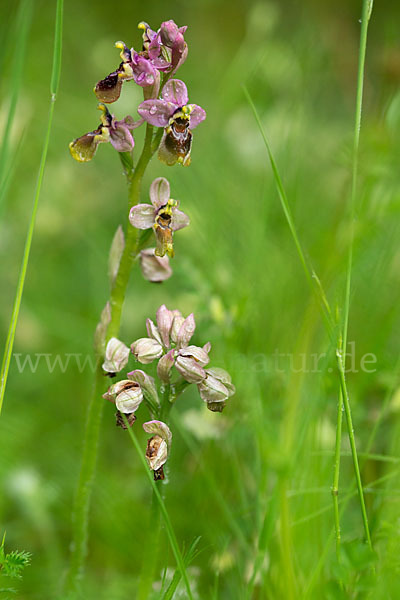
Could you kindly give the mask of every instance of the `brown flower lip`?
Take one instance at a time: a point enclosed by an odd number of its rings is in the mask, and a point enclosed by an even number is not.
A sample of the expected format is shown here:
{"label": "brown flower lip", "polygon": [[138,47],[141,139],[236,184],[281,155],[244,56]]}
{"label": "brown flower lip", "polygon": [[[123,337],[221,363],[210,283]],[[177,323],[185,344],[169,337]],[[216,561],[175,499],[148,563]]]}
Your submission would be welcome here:
{"label": "brown flower lip", "polygon": [[125,414],[128,424],[128,426],[127,426],[123,417],[123,413],[122,413],[118,410],[115,414],[116,418],[116,426],[126,430],[128,427],[132,427],[135,422],[137,417],[134,413]]}

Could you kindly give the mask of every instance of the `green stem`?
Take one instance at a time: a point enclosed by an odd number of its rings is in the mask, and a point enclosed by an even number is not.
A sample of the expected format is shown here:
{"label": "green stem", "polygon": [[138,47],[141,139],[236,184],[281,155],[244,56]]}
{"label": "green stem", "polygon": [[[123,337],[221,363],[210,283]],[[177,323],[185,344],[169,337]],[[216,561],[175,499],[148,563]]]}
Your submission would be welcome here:
{"label": "green stem", "polygon": [[26,63],[25,59],[26,55],[26,45],[28,38],[30,25],[32,20],[33,6],[32,0],[22,0],[19,6],[15,26],[15,33],[16,37],[14,51],[13,63],[11,73],[11,86],[10,103],[4,129],[2,136],[0,151],[0,216],[4,208],[3,200],[7,189],[8,180],[8,176],[11,166],[15,159],[16,153],[9,162],[6,158],[9,152],[11,133],[13,127],[24,67]]}
{"label": "green stem", "polygon": [[84,439],[84,444],[82,460],[74,509],[73,538],[70,563],[65,585],[65,594],[74,594],[78,589],[83,573],[83,566],[87,551],[88,529],[88,517],[98,449],[99,434],[104,404],[102,396],[104,389],[105,378],[101,367],[102,361],[99,359],[96,365],[96,376],[92,396],[88,408]]}
{"label": "green stem", "polygon": [[[358,155],[361,121],[363,86],[368,24],[372,10],[373,0],[363,0],[359,55],[355,119],[353,147],[352,176],[352,181],[350,201],[350,241],[347,265],[345,292],[344,314],[342,334],[344,353],[344,358],[346,349],[349,314],[354,237],[354,228],[358,167]],[[299,239],[284,187],[273,155],[259,116],[248,91],[244,86],[244,92],[251,107],[263,138],[268,154],[282,207],[298,253],[307,281],[316,292],[331,341],[336,327],[322,284],[314,271],[309,265]],[[342,418],[343,402],[342,391],[340,391],[338,403],[335,450],[335,458],[332,491],[336,538],[336,551],[339,559],[340,553],[340,526],[338,502],[340,466],[340,453],[342,430]],[[361,487],[361,510],[364,521],[363,505],[365,507],[363,492]],[[342,366],[344,373],[345,362]],[[356,455],[356,449],[354,444],[354,450]]]}
{"label": "green stem", "polygon": [[[138,594],[138,600],[147,600],[150,594],[152,584],[158,556],[159,541],[161,524],[160,520],[159,505],[156,494],[155,488],[153,486],[152,495],[152,508],[150,518],[150,524],[147,530],[149,534],[143,554],[142,559],[142,564]],[[165,385],[163,390],[161,406],[158,411],[157,417],[168,424],[168,420],[169,412],[172,406],[170,400],[171,385]],[[166,485],[161,480],[154,482],[159,494],[162,498],[161,490]]]}
{"label": "green stem", "polygon": [[320,280],[313,268],[310,266],[302,247],[297,231],[286,193],[277,165],[257,111],[253,101],[246,87],[244,87],[244,92],[252,110],[264,141],[268,154],[282,208],[292,236],[304,273],[310,287],[315,293],[318,300],[324,318],[326,322],[327,330],[331,338],[335,329],[335,325],[326,295]]}
{"label": "green stem", "polygon": [[49,113],[44,143],[42,152],[30,221],[27,233],[14,304],[8,332],[0,375],[0,413],[1,413],[11,359],[20,307],[22,298],[30,254],[39,201],[46,163],[55,104],[58,90],[61,67],[62,32],[63,10],[63,0],[57,0],[56,17],[52,73],[50,85],[50,92],[51,96]]}
{"label": "green stem", "polygon": [[[79,589],[87,551],[88,529],[88,515],[95,471],[103,405],[102,394],[106,385],[106,379],[101,368],[101,362],[100,358],[97,365],[93,394],[89,403],[84,441],[81,467],[74,508],[73,537],[70,565],[65,584],[65,593],[74,596]],[[114,336],[117,337],[119,332],[122,310],[130,275],[134,261],[140,249],[139,240],[136,229],[131,226],[128,222],[125,247],[110,295],[111,318],[107,331],[107,340]],[[126,168],[126,157],[123,158],[124,169],[128,179],[129,189],[129,208],[139,202],[142,179],[147,166],[153,154],[151,146],[153,126],[147,125],[144,146],[136,168],[134,172]]]}
{"label": "green stem", "polygon": [[[368,25],[372,10],[373,0],[363,0],[361,24],[358,69],[354,131],[352,161],[352,178],[349,208],[350,222],[350,240],[347,263],[342,336],[343,341],[339,343],[340,348],[344,349],[342,354],[342,371],[345,371],[351,288],[351,279],[353,259],[354,233],[358,171],[359,146],[361,122],[364,74]],[[340,456],[342,429],[343,399],[343,391],[342,386],[339,395],[337,415],[334,473],[332,491],[333,496],[335,527],[336,553],[340,561],[340,526],[338,502],[338,497],[340,470]],[[370,545],[368,522],[365,511],[365,505],[362,487],[359,487],[361,508],[367,539]],[[351,420],[350,405],[348,402],[348,412],[345,406],[350,437],[352,433],[348,420],[347,411]],[[356,448],[354,443],[353,463],[356,459],[358,467]],[[357,478],[357,471],[355,466],[356,480]]]}
{"label": "green stem", "polygon": [[[154,574],[158,558],[159,542],[161,526],[159,504],[153,487],[152,493],[151,510],[149,527],[147,528],[148,536],[144,550],[142,554],[142,566],[138,590],[137,600],[147,600],[150,595],[154,578]],[[155,484],[159,490],[163,482],[159,480]]]}
{"label": "green stem", "polygon": [[372,551],[372,547],[366,510],[365,502],[359,466],[355,440],[349,398],[345,379],[344,362],[342,353],[338,348],[337,353],[337,363],[340,376],[340,381],[341,389],[345,411],[349,438],[357,486],[359,497],[365,533],[367,544]]}
{"label": "green stem", "polygon": [[341,443],[343,411],[343,401],[341,389],[340,388],[337,410],[336,436],[335,443],[335,452],[334,467],[333,484],[331,489],[333,502],[335,529],[336,551],[337,560],[340,561],[340,550],[341,536],[340,527],[339,504],[339,477],[340,473]]}

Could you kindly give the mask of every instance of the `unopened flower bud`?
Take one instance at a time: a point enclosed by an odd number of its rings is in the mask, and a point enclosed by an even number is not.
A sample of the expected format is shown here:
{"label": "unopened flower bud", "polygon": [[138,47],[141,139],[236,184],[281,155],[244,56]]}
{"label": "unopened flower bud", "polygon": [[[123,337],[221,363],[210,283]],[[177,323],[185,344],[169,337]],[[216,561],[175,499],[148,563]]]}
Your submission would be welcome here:
{"label": "unopened flower bud", "polygon": [[164,45],[170,47],[174,44],[179,33],[180,33],[178,27],[172,19],[161,24],[160,31],[161,40]]}
{"label": "unopened flower bud", "polygon": [[173,311],[168,310],[165,305],[161,305],[157,311],[156,316],[157,323],[158,329],[163,343],[166,348],[170,348],[170,341],[169,337],[174,317]]}
{"label": "unopened flower bud", "polygon": [[152,320],[149,318],[147,319],[146,320],[146,328],[149,338],[151,338],[155,340],[161,345],[162,345],[162,341],[159,330]]}
{"label": "unopened flower bud", "polygon": [[172,269],[169,263],[169,259],[167,255],[160,257],[155,254],[155,248],[149,248],[141,251],[139,257],[142,273],[144,278],[151,282],[159,283],[171,277],[172,273]]}
{"label": "unopened flower bud", "polygon": [[174,316],[170,334],[171,340],[175,343],[176,343],[178,334],[181,327],[185,319],[179,310],[174,310],[172,311]]}
{"label": "unopened flower bud", "polygon": [[186,319],[184,319],[176,335],[176,343],[178,348],[183,348],[187,346],[194,333],[196,326],[194,316],[192,312]]}
{"label": "unopened flower bud", "polygon": [[172,349],[167,353],[163,356],[161,358],[158,363],[157,368],[157,374],[160,380],[164,383],[170,383],[170,372],[174,364],[174,350]]}
{"label": "unopened flower bud", "polygon": [[160,357],[163,353],[163,349],[161,345],[155,340],[150,338],[140,338],[134,342],[131,346],[131,350],[137,360],[143,364],[149,364],[154,360]]}
{"label": "unopened flower bud", "polygon": [[123,230],[120,225],[117,229],[112,242],[109,255],[108,269],[110,282],[111,286],[114,284],[118,271],[125,245],[125,240]]}
{"label": "unopened flower bud", "polygon": [[128,361],[129,355],[129,349],[124,343],[117,339],[118,338],[113,337],[108,341],[105,354],[105,360],[102,366],[103,370],[109,373],[116,373],[120,371],[124,368]]}
{"label": "unopened flower bud", "polygon": [[96,327],[94,338],[94,345],[96,353],[102,356],[105,352],[105,342],[107,331],[108,326],[111,321],[111,307],[109,302],[107,302],[101,314],[100,320]]}

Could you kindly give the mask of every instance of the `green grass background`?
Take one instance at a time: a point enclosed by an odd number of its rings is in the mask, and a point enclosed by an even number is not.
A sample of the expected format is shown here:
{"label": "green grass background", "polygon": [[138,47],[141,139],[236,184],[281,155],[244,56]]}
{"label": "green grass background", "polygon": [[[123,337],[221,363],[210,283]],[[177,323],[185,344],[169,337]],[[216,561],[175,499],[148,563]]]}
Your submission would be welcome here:
{"label": "green grass background", "polygon": [[[350,497],[341,518],[343,561],[336,564],[331,493],[338,384],[333,351],[304,277],[278,198],[265,147],[241,86],[245,83],[259,112],[277,160],[302,243],[326,289],[332,305],[341,308],[350,228],[346,208],[349,197],[359,29],[361,2],[218,1],[114,4],[65,0],[62,72],[42,193],[14,350],[22,355],[51,354],[91,354],[94,328],[108,296],[107,255],[116,227],[126,219],[126,188],[119,161],[110,144],[101,146],[93,163],[81,165],[70,159],[68,142],[97,126],[99,118],[92,86],[118,64],[117,39],[139,48],[140,36],[135,24],[144,19],[155,28],[166,18],[188,26],[189,58],[177,75],[187,83],[190,100],[207,109],[207,119],[194,133],[191,167],[168,168],[154,158],[145,177],[143,201],[154,176],[168,176],[173,194],[191,218],[191,227],[175,235],[174,277],[160,286],[147,283],[135,268],[126,300],[121,335],[126,344],[145,334],[145,317],[153,317],[160,303],[196,316],[195,343],[212,342],[212,364],[229,369],[238,390],[222,415],[209,413],[193,388],[177,404],[166,506],[182,549],[200,535],[199,553],[188,570],[193,590],[200,599],[398,598],[400,593],[399,448],[400,393],[397,376],[399,323],[400,103],[399,5],[391,0],[377,1],[370,22],[360,152],[360,167],[349,341],[354,342],[357,369],[364,354],[373,353],[377,360],[374,372],[348,373],[348,384],[375,554],[372,562],[362,542],[363,529],[357,496]],[[64,373],[57,366],[51,374],[43,357],[35,373],[19,371],[13,358],[0,426],[0,532],[7,531],[6,546],[31,551],[34,559],[18,586],[20,599],[55,599],[67,566],[71,529],[71,509],[79,468],[85,413],[93,377],[89,367],[81,373],[72,359]],[[40,0],[24,4],[22,22],[17,3],[4,2],[0,9],[0,126],[4,137],[13,91],[18,93],[15,117],[2,167],[0,218],[0,326],[5,340],[29,218],[47,117],[56,3]],[[141,568],[142,548],[153,532],[148,523],[152,490],[126,433],[115,427],[112,404],[106,404],[90,518],[89,552],[83,598],[107,600],[134,599]],[[344,427],[340,502],[355,489],[347,435]],[[141,92],[126,83],[121,98],[112,108],[118,119],[135,112]],[[172,573],[176,565],[163,533],[156,577],[160,583],[165,567]],[[143,406],[135,429],[144,448],[147,439],[139,424],[148,419]],[[328,354],[318,373],[312,371],[312,354]],[[379,426],[369,452],[382,456],[362,457],[376,422]],[[248,587],[255,563],[258,571],[253,592]],[[18,37],[26,26],[25,49]]]}

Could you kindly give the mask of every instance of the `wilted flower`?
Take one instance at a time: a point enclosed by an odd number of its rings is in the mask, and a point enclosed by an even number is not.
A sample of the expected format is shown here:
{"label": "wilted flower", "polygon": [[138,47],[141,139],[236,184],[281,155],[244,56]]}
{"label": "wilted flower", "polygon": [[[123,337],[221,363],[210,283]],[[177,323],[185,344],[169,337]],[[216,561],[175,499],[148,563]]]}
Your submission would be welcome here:
{"label": "wilted flower", "polygon": [[138,110],[141,117],[152,125],[166,128],[160,145],[158,155],[160,159],[168,165],[173,165],[177,162],[185,166],[190,165],[190,158],[192,139],[192,130],[207,117],[203,108],[195,104],[188,104],[188,95],[186,86],[181,80],[173,79],[165,84],[162,93],[162,99],[155,99],[146,100],[139,105]]}
{"label": "wilted flower", "polygon": [[143,393],[140,385],[136,381],[128,380],[121,380],[110,387],[108,391],[103,396],[103,398],[115,403],[117,410],[117,425],[126,428],[126,426],[122,417],[119,413],[129,415],[128,420],[128,424],[133,424],[136,419],[133,415],[143,400]]}
{"label": "wilted flower", "polygon": [[226,400],[235,393],[235,387],[232,383],[230,375],[224,370],[220,368],[211,368],[206,370],[206,378],[198,384],[198,389],[202,400],[206,402],[208,409],[214,412],[222,412],[222,411],[226,404]]}
{"label": "wilted flower", "polygon": [[188,226],[190,221],[187,215],[178,209],[179,202],[170,198],[170,184],[165,178],[161,177],[154,180],[150,187],[150,197],[152,204],[139,204],[132,207],[129,216],[130,221],[133,226],[140,229],[146,229],[153,228],[156,236],[157,246],[155,253],[157,256],[162,257],[166,254],[171,257],[174,257],[173,242],[173,232]]}
{"label": "wilted flower", "polygon": [[163,465],[164,465],[168,457],[168,453],[170,449],[172,438],[172,434],[168,426],[161,421],[153,420],[143,424],[143,429],[148,433],[153,434],[153,436],[148,440],[146,452],[146,458],[150,467],[154,472],[154,479],[157,480],[164,479]]}
{"label": "wilted flower", "polygon": [[171,277],[172,273],[172,269],[170,266],[168,256],[159,257],[155,254],[156,248],[147,248],[149,249],[142,250],[139,255],[139,259],[142,272],[144,278],[151,282],[159,283]]}
{"label": "wilted flower", "polygon": [[159,72],[147,58],[128,48],[124,42],[116,42],[115,46],[121,50],[120,56],[122,60],[117,70],[112,72],[105,78],[97,83],[94,90],[97,97],[100,101],[107,103],[115,102],[120,97],[122,85],[124,81],[133,80],[139,85],[144,88],[152,86],[153,90],[151,96],[158,96],[160,77]]}
{"label": "wilted flower", "polygon": [[128,427],[132,427],[136,420],[136,416],[135,413],[126,414],[122,413],[118,410],[116,413],[116,425],[117,427],[121,427],[123,429],[127,429],[127,425],[125,421],[125,418],[128,424]]}
{"label": "wilted flower", "polygon": [[103,370],[110,374],[114,374],[122,370],[128,361],[130,351],[128,347],[122,342],[113,336],[108,342],[106,347],[105,358],[104,362],[102,366]]}
{"label": "wilted flower", "polygon": [[89,132],[78,138],[69,144],[70,152],[73,158],[80,162],[89,162],[94,156],[100,143],[110,142],[118,152],[128,152],[132,150],[134,146],[134,140],[131,131],[138,126],[138,122],[135,123],[132,117],[128,116],[124,119],[120,121],[115,121],[114,115],[110,114],[107,108],[104,104],[99,104],[99,108],[102,112],[101,123],[96,130]]}

